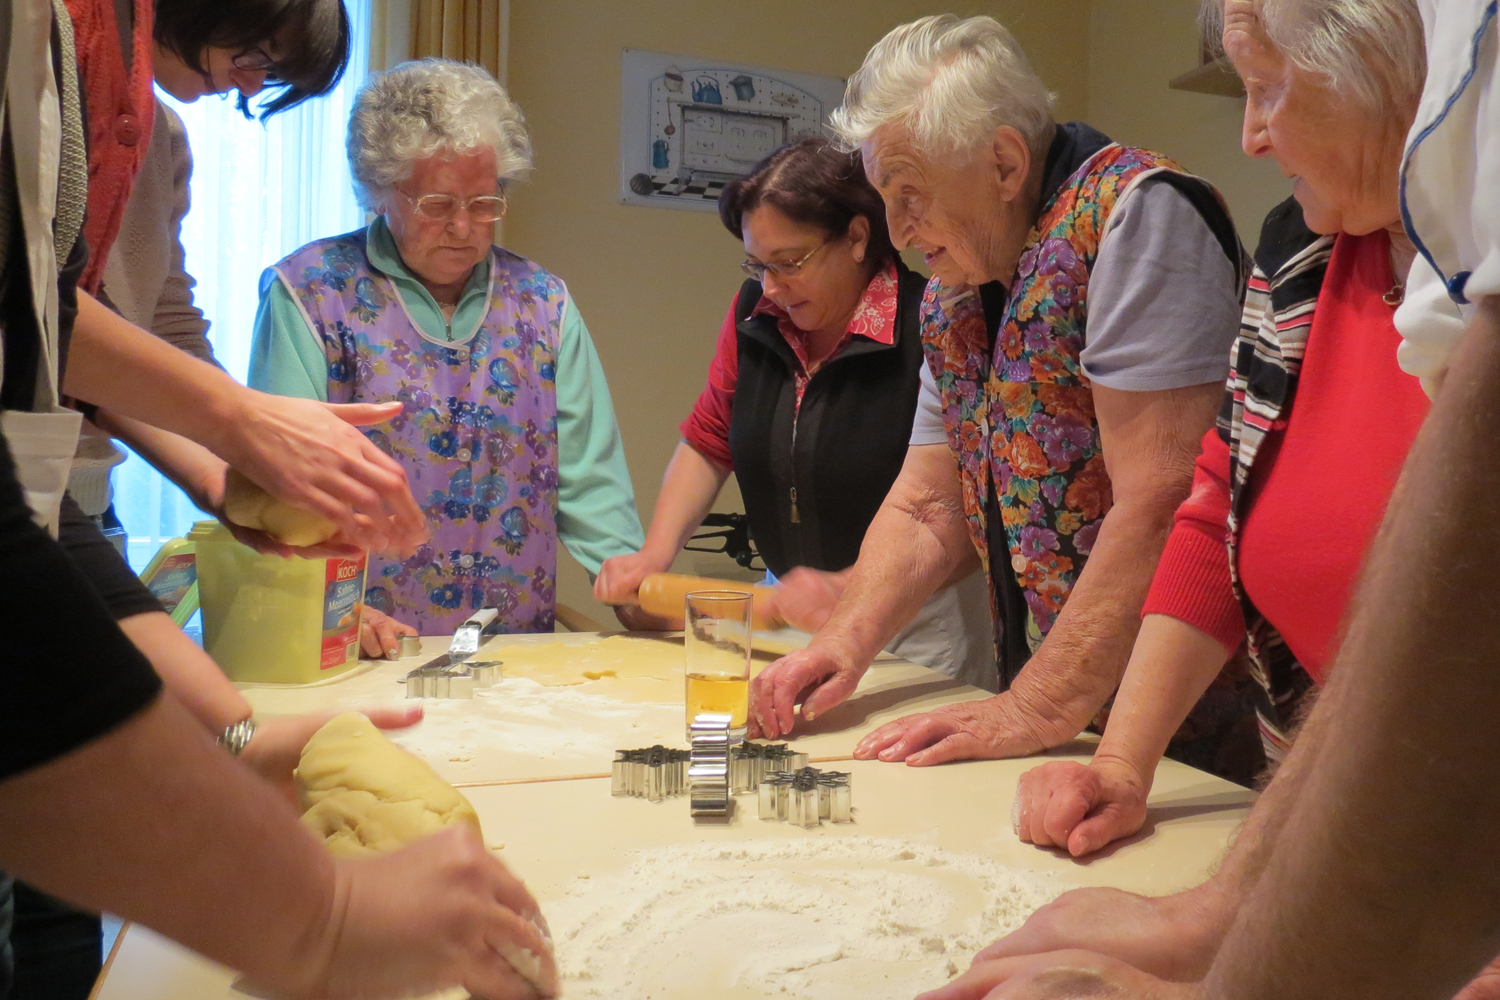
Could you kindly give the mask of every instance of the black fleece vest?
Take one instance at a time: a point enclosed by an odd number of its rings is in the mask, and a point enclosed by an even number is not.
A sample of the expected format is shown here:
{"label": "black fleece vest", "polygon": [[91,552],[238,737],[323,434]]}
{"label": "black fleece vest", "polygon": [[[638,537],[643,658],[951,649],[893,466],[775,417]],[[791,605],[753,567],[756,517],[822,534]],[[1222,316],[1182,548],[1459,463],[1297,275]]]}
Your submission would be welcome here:
{"label": "black fleece vest", "polygon": [[840,572],[855,563],[865,532],[904,463],[918,399],[920,366],[924,363],[919,330],[919,307],[926,280],[898,263],[899,293],[894,342],[888,346],[855,336],[810,378],[798,413],[795,382],[796,358],[771,315],[749,316],[763,294],[760,282],[748,280],[737,299],[738,369],[729,435],[730,448],[753,539],[769,570],[779,576],[798,566]]}

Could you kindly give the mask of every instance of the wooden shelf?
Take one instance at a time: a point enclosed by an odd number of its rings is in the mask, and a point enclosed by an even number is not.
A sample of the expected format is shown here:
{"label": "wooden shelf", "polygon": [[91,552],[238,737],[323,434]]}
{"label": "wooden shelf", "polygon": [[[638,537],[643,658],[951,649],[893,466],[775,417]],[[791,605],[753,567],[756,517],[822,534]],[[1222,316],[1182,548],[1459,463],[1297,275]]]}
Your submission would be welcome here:
{"label": "wooden shelf", "polygon": [[1245,96],[1245,88],[1229,60],[1222,55],[1214,60],[1171,79],[1168,85],[1171,89],[1239,98]]}

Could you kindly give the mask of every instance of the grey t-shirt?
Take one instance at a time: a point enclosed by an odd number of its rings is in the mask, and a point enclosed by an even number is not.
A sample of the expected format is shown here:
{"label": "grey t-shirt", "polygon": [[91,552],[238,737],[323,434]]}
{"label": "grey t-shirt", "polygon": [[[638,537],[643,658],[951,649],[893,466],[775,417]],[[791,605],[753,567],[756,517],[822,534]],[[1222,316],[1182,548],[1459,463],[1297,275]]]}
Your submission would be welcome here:
{"label": "grey t-shirt", "polygon": [[[1223,381],[1228,375],[1230,350],[1239,326],[1241,307],[1234,267],[1203,217],[1176,187],[1158,178],[1148,178],[1120,202],[1112,214],[1090,276],[1086,342],[1080,356],[1084,372],[1097,384],[1123,391],[1156,391]],[[914,445],[946,443],[938,394],[926,364],[921,367],[922,387],[910,442]]]}

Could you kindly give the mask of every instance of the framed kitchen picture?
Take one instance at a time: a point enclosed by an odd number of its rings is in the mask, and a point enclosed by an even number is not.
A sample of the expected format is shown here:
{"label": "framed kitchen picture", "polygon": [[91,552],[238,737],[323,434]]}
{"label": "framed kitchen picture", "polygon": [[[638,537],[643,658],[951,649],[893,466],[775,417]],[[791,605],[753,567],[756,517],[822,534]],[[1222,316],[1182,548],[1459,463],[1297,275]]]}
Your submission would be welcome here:
{"label": "framed kitchen picture", "polygon": [[778,147],[806,136],[822,134],[830,113],[842,99],[845,80],[627,48],[622,52],[622,77],[619,193],[622,203],[713,212],[723,187]]}

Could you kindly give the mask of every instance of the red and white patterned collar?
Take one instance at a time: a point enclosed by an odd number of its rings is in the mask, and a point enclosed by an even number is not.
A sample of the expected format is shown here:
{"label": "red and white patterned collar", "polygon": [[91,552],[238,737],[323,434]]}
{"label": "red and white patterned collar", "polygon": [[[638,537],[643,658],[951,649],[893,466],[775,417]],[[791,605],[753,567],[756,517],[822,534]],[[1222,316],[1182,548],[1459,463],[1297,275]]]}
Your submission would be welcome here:
{"label": "red and white patterned collar", "polygon": [[[899,296],[899,283],[896,265],[894,259],[872,278],[865,290],[842,339],[825,361],[834,357],[853,336],[861,336],[880,344],[892,345],[895,338],[895,321]],[[785,310],[763,295],[751,312],[751,317],[763,314],[776,316],[779,331],[793,350],[802,366],[806,370],[805,333],[796,327]]]}

